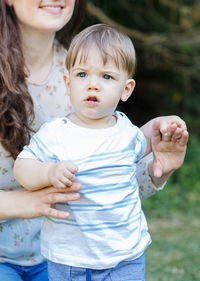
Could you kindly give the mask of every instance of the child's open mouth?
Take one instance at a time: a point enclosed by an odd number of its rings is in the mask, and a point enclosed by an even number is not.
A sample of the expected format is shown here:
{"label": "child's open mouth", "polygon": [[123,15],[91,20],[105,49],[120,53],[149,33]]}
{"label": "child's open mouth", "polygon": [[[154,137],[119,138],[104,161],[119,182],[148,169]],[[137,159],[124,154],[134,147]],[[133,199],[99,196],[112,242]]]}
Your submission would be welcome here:
{"label": "child's open mouth", "polygon": [[89,96],[84,100],[86,104],[92,106],[96,105],[100,103],[99,99],[95,96]]}

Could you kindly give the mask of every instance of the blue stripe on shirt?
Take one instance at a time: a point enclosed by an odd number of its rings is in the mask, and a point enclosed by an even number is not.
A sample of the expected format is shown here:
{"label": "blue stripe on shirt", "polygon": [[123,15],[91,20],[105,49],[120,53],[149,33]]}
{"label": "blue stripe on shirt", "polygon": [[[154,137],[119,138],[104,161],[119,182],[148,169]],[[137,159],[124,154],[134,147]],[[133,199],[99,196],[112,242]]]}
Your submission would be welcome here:
{"label": "blue stripe on shirt", "polygon": [[[33,145],[35,145],[39,151],[40,151],[42,156],[45,155],[45,160],[47,157],[50,161],[51,160],[55,162],[58,162],[59,160],[55,154],[51,154],[53,153],[48,149],[47,145],[43,142],[41,140],[36,133],[32,138],[32,143],[28,146],[31,147]],[[43,158],[42,159],[43,161]]]}
{"label": "blue stripe on shirt", "polygon": [[[106,222],[104,221],[103,223],[85,224],[81,224],[80,221],[78,225],[75,220],[74,223],[67,222],[69,221],[67,220],[62,220],[56,219],[49,217],[47,217],[47,219],[56,224],[63,224],[72,226],[77,227],[79,227],[83,232],[94,231],[109,229],[121,228],[128,227],[134,229],[134,227],[135,227],[133,223],[138,221],[141,219],[140,214],[140,212],[133,217],[135,218],[129,219],[129,218],[118,223],[114,222]],[[137,226],[138,228],[138,225]]]}
{"label": "blue stripe on shirt", "polygon": [[[70,203],[68,204],[70,207],[72,211],[78,211],[82,212],[87,211],[93,211],[100,212],[117,209],[128,206],[134,206],[137,202],[137,198],[133,199],[128,199],[123,201],[117,202],[113,204],[106,204],[102,205],[98,204],[80,204]],[[55,205],[67,205],[67,203],[58,203]]]}

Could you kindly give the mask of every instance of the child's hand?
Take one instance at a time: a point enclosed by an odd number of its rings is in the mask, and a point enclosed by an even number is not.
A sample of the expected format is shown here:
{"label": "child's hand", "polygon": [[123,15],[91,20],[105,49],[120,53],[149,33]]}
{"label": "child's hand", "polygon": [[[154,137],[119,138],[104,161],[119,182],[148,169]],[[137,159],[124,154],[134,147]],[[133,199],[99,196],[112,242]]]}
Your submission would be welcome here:
{"label": "child's hand", "polygon": [[[182,130],[187,130],[186,124],[185,123],[180,117],[173,115],[169,116],[159,117],[155,119],[154,120],[154,121],[157,120],[160,122],[160,132],[162,135],[162,139],[166,141],[169,140],[171,140],[171,136],[174,132],[176,135],[174,136],[178,137],[178,133],[180,132],[181,134]],[[176,129],[176,133],[175,131]],[[180,135],[179,136],[180,138]]]}
{"label": "child's hand", "polygon": [[179,117],[175,116],[170,116],[172,117],[167,117],[168,121],[165,117],[158,118],[154,120],[152,128],[152,138],[151,136],[152,149],[154,156],[153,168],[154,176],[158,178],[165,174],[169,173],[179,168],[182,164],[184,160],[188,138],[189,135],[185,123]]}
{"label": "child's hand", "polygon": [[60,161],[62,162],[55,163],[51,163],[49,167],[48,174],[49,183],[56,188],[63,188],[70,187],[74,181],[75,179],[75,173],[76,173],[78,169],[76,166],[76,165],[69,161]]}

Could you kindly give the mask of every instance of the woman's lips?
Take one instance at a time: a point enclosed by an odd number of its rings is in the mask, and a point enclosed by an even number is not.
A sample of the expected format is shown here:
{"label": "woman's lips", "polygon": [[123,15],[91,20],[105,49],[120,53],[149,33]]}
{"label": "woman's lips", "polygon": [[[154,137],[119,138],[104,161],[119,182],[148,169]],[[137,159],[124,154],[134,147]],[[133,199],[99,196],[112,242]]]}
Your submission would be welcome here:
{"label": "woman's lips", "polygon": [[54,14],[60,14],[61,10],[62,12],[63,7],[59,5],[43,5],[45,6],[40,6],[40,10],[41,9],[49,13]]}

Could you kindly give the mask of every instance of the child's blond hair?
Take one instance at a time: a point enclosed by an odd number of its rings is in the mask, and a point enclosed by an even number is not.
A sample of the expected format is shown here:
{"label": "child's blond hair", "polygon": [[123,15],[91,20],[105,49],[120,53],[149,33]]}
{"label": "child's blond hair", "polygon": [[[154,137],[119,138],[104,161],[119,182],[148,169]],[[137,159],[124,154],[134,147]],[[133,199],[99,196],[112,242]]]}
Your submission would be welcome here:
{"label": "child's blond hair", "polygon": [[135,49],[131,40],[126,34],[116,28],[106,24],[97,24],[86,28],[74,37],[69,48],[66,61],[66,66],[69,71],[76,63],[78,58],[80,59],[79,63],[86,63],[89,51],[92,46],[96,46],[101,53],[102,57],[103,64],[105,65],[109,59],[113,60],[117,67],[122,69],[127,72],[129,78],[131,78],[135,71],[136,58],[135,55]]}

